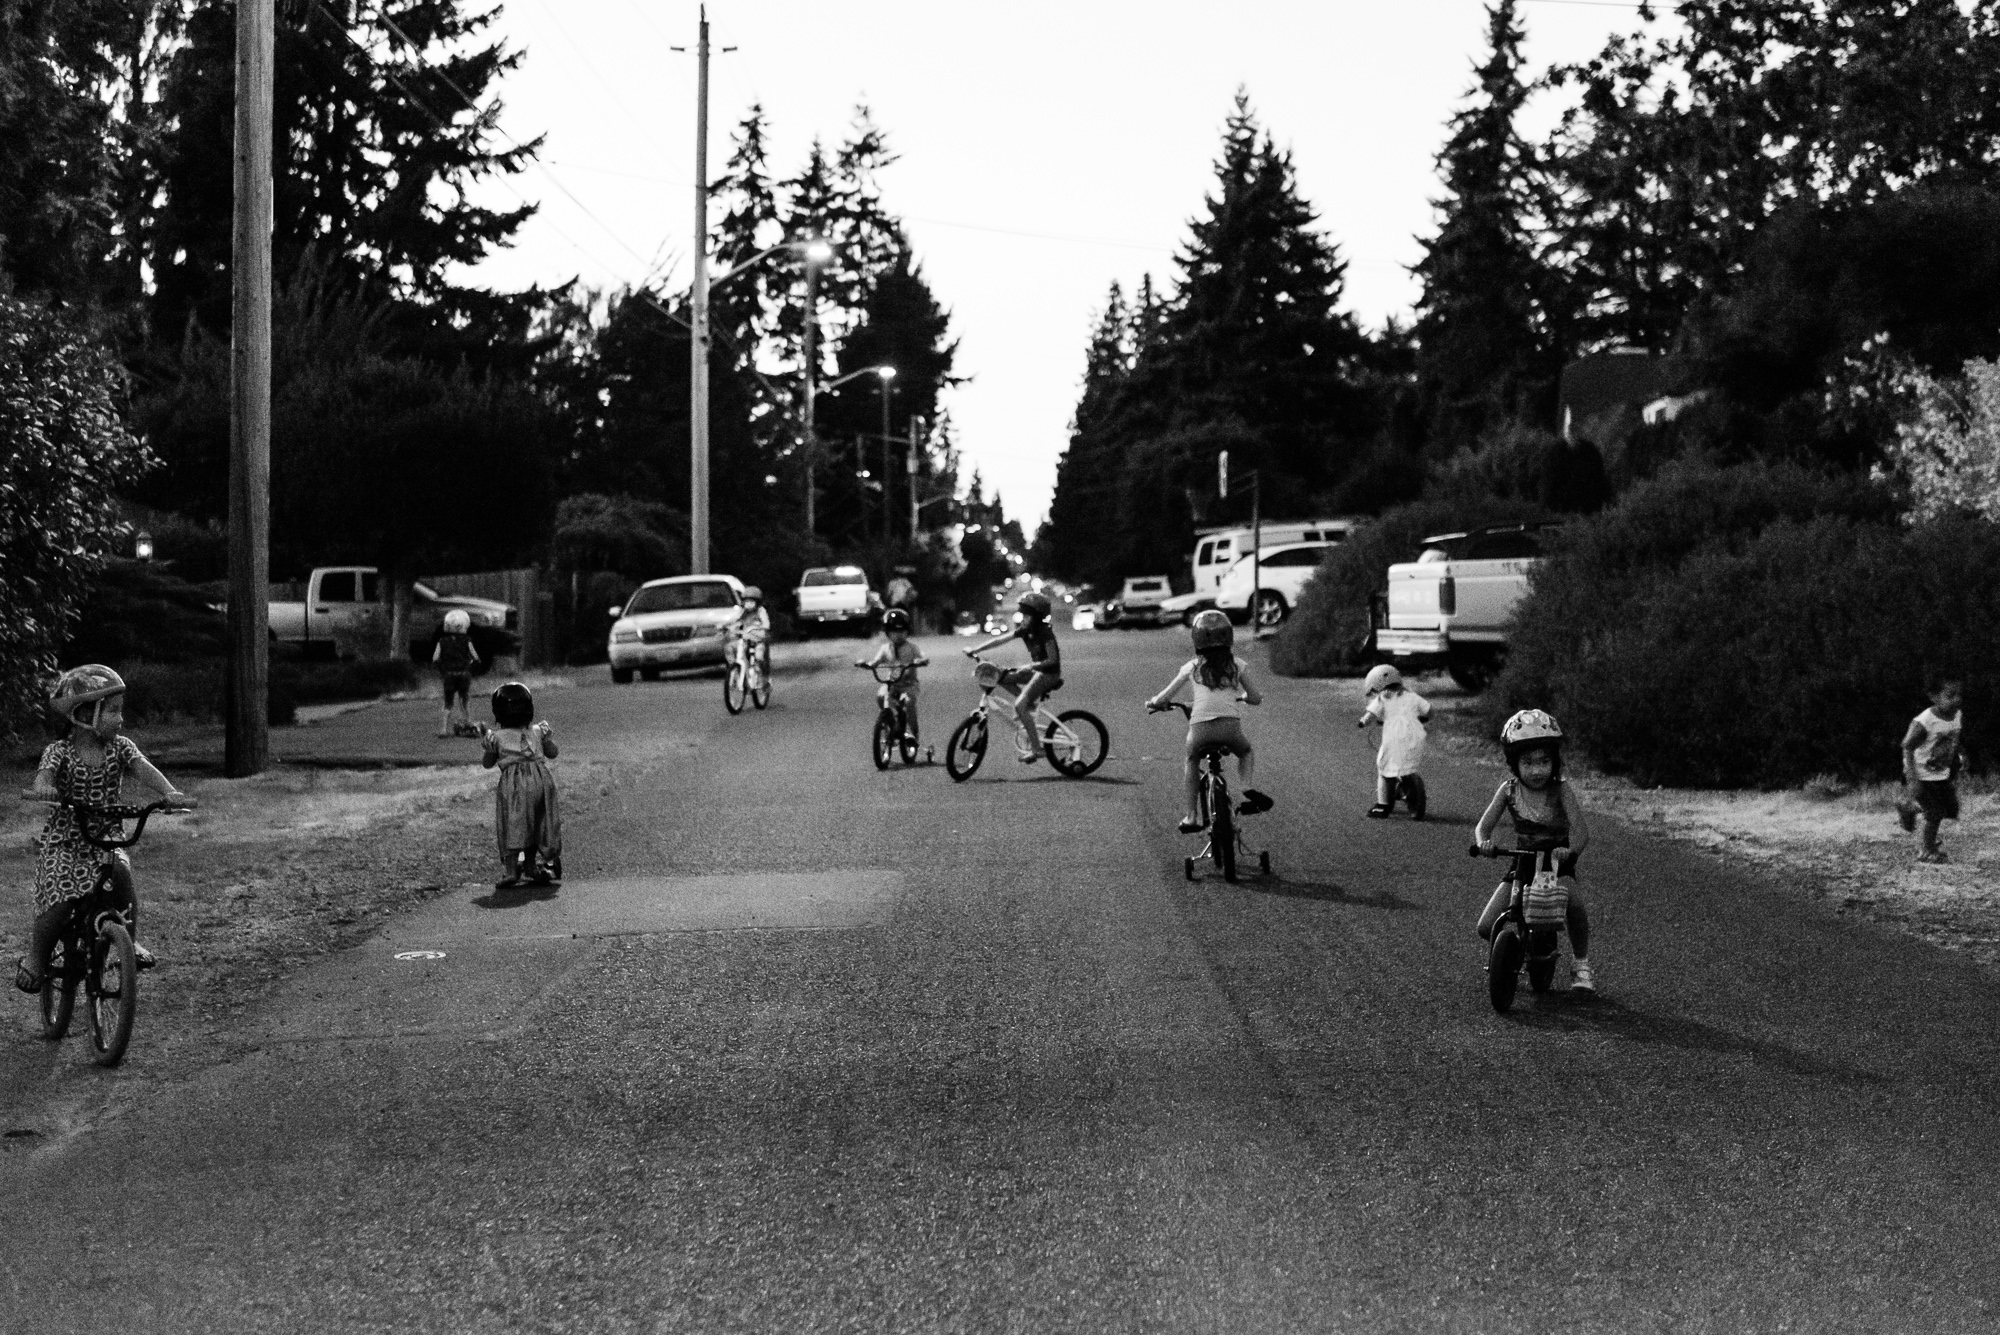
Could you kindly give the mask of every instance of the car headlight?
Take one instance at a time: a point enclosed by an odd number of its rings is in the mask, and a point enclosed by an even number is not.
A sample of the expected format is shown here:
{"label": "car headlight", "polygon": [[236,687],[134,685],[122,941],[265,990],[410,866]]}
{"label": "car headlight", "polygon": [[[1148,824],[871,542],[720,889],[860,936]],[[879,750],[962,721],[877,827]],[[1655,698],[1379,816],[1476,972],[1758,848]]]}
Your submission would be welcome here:
{"label": "car headlight", "polygon": [[635,628],[614,628],[611,635],[611,642],[620,644],[640,642],[641,633]]}

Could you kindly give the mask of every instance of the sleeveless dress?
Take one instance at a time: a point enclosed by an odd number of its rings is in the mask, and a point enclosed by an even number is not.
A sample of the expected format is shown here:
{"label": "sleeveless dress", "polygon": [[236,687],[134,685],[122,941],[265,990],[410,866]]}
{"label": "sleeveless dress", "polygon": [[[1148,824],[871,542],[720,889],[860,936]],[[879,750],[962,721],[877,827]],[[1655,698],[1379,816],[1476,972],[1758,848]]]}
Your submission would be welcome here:
{"label": "sleeveless dress", "polygon": [[[38,850],[34,895],[37,912],[45,911],[89,893],[95,886],[100,868],[114,862],[130,866],[124,851],[99,849],[84,839],[85,830],[97,837],[119,837],[124,822],[99,818],[87,821],[72,807],[55,807],[37,841]],[[135,743],[121,734],[106,745],[103,761],[92,766],[82,763],[69,739],[58,740],[44,749],[37,769],[53,771],[56,790],[71,801],[100,805],[117,804],[123,777],[143,756]]]}
{"label": "sleeveless dress", "polygon": [[546,858],[559,858],[562,846],[561,823],[556,787],[542,755],[547,725],[539,722],[527,728],[501,728],[488,733],[490,746],[497,750],[500,773],[496,793],[496,837],[501,856],[533,847]]}

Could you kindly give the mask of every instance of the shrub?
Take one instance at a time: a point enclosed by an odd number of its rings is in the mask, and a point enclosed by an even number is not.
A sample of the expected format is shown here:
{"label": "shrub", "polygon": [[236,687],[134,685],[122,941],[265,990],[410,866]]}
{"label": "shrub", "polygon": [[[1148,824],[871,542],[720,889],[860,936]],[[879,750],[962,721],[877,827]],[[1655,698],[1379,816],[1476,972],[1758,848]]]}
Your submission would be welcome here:
{"label": "shrub", "polygon": [[[141,661],[116,665],[127,686],[124,714],[128,726],[215,722],[221,720],[226,688],[226,668],[220,659],[167,663]],[[271,725],[280,726],[294,723],[296,702],[279,672],[272,671],[266,716]]]}
{"label": "shrub", "polygon": [[1369,598],[1385,586],[1387,566],[1415,558],[1426,536],[1486,525],[1540,519],[1546,513],[1531,502],[1478,496],[1418,501],[1392,509],[1353,530],[1346,542],[1329,553],[1303,590],[1298,608],[1272,642],[1270,662],[1275,673],[1296,676],[1349,675],[1364,671],[1371,664]]}
{"label": "shrub", "polygon": [[1879,521],[1867,499],[1845,484],[1817,480],[1817,501],[1863,514],[1774,515],[1812,497],[1814,488],[1786,469],[1707,470],[1707,488],[1690,488],[1690,472],[1562,535],[1517,616],[1510,661],[1489,699],[1489,723],[1527,705],[1548,708],[1598,766],[1648,784],[1730,787],[1791,785],[1826,776],[1847,780],[1894,775],[1902,730],[1923,704],[1924,673],[1932,669],[1962,676],[1968,694],[1967,747],[1975,756],[2000,735],[2000,721],[1978,707],[2000,691],[2000,626],[1989,612],[2000,592],[2000,526],[1959,519],[1905,530]]}
{"label": "shrub", "polygon": [[65,667],[87,662],[117,663],[128,661],[177,662],[225,657],[228,648],[226,618],[215,606],[227,599],[226,589],[193,585],[153,566],[127,559],[111,559],[102,567],[59,661]]}

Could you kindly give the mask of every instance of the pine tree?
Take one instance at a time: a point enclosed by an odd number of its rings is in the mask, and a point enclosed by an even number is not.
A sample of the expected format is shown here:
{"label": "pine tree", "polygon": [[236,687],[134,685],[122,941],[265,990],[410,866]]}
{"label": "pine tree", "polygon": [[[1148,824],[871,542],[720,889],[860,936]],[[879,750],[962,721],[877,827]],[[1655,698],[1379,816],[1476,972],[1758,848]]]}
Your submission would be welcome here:
{"label": "pine tree", "polygon": [[[1117,514],[1117,479],[1121,471],[1117,440],[1107,432],[1117,392],[1130,370],[1137,321],[1148,315],[1142,307],[1128,310],[1120,283],[1113,281],[1092,334],[1086,356],[1082,390],[1072,422],[1068,447],[1057,463],[1056,481],[1047,518],[1036,537],[1036,568],[1059,579],[1082,580],[1093,563],[1094,535],[1101,535]],[[1150,275],[1141,290],[1145,300],[1151,298]]]}
{"label": "pine tree", "polygon": [[[472,204],[466,193],[479,179],[520,171],[540,144],[495,146],[495,82],[521,59],[500,42],[483,40],[495,11],[475,11],[468,0],[392,0],[364,7],[355,0],[280,0],[276,33],[274,271],[283,282],[311,253],[328,263],[337,280],[381,306],[429,313],[412,336],[475,316],[525,328],[525,317],[450,281],[452,266],[473,264],[508,239],[533,210],[530,205],[501,211]],[[157,283],[153,325],[173,338],[189,318],[211,330],[228,327],[233,194],[234,7],[225,0],[198,0],[164,79],[160,110],[172,120],[158,188],[162,202],[146,255]]]}
{"label": "pine tree", "polygon": [[1483,433],[1503,421],[1517,418],[1544,424],[1553,417],[1553,393],[1562,355],[1544,302],[1548,286],[1529,227],[1534,189],[1532,153],[1516,133],[1515,120],[1529,93],[1521,77],[1520,46],[1525,34],[1515,15],[1515,0],[1500,0],[1488,9],[1489,56],[1479,68],[1472,103],[1452,118],[1450,138],[1437,158],[1448,196],[1437,204],[1443,220],[1415,271],[1425,286],[1417,305],[1417,369],[1422,403],[1433,448],[1445,453],[1475,445]]}

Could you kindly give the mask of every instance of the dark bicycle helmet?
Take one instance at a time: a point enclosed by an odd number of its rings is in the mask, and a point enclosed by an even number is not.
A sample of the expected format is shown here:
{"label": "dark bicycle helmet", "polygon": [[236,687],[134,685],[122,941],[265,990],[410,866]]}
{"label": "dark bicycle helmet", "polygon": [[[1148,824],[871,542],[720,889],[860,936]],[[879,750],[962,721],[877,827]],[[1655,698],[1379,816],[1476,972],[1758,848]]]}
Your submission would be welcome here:
{"label": "dark bicycle helmet", "polygon": [[1037,621],[1045,620],[1052,614],[1052,603],[1046,595],[1039,592],[1029,592],[1020,598],[1017,605],[1023,615]]}
{"label": "dark bicycle helmet", "polygon": [[525,727],[534,721],[534,703],[531,691],[521,682],[509,681],[496,688],[491,694],[491,707],[496,723],[503,727]]}
{"label": "dark bicycle helmet", "polygon": [[1218,610],[1208,609],[1198,614],[1191,624],[1190,631],[1193,648],[1198,652],[1213,649],[1229,648],[1233,643],[1233,626],[1226,614]]}
{"label": "dark bicycle helmet", "polygon": [[744,603],[756,602],[761,604],[763,597],[760,586],[748,585],[742,589],[742,599]]}
{"label": "dark bicycle helmet", "polygon": [[892,607],[883,614],[882,625],[885,632],[894,631],[909,632],[912,624],[909,612],[901,607]]}

